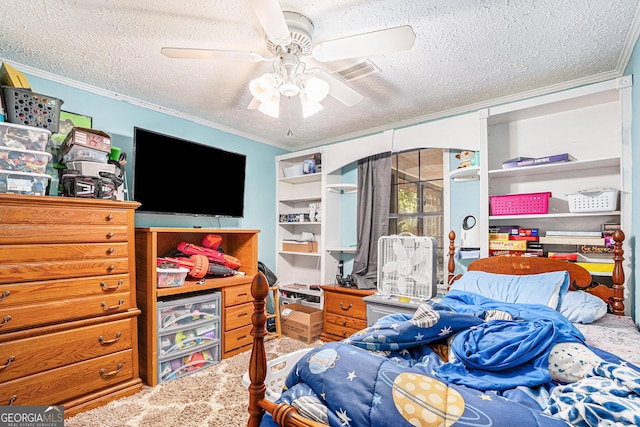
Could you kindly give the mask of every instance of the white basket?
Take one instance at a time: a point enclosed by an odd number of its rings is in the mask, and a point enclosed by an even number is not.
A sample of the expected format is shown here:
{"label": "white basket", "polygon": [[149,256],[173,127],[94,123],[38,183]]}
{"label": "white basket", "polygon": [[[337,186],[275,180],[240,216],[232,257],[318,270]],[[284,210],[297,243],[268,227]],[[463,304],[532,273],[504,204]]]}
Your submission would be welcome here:
{"label": "white basket", "polygon": [[[279,357],[268,362],[266,375],[264,383],[266,387],[265,396],[266,399],[273,402],[279,399],[285,382],[289,374],[296,362],[302,358],[312,348],[305,348]],[[248,372],[245,372],[242,379],[243,386],[248,389],[251,383],[250,381]]]}
{"label": "white basket", "polygon": [[593,189],[581,191],[577,193],[567,194],[569,206],[569,211],[572,213],[583,212],[602,212],[615,211],[617,206],[618,190],[610,188],[604,189]]}

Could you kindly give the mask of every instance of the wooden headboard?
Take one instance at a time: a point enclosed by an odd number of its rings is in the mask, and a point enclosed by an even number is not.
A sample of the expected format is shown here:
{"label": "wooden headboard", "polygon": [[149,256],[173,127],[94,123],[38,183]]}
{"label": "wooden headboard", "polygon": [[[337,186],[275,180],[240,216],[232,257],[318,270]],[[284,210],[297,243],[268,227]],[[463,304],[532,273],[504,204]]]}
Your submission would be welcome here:
{"label": "wooden headboard", "polygon": [[[614,266],[611,286],[594,282],[590,273],[579,265],[566,261],[541,257],[503,256],[497,256],[479,259],[471,262],[467,268],[468,271],[482,271],[500,274],[522,275],[556,271],[568,271],[570,278],[570,290],[582,290],[595,295],[604,300],[608,305],[610,312],[617,315],[624,315],[624,288],[625,274],[622,266],[623,252],[622,246],[625,236],[621,230],[616,230],[613,235],[614,245],[613,254]],[[449,252],[448,269],[449,273],[448,280],[449,285],[461,275],[454,276],[455,266],[454,260],[455,246],[455,231],[450,231],[449,236],[450,243]]]}

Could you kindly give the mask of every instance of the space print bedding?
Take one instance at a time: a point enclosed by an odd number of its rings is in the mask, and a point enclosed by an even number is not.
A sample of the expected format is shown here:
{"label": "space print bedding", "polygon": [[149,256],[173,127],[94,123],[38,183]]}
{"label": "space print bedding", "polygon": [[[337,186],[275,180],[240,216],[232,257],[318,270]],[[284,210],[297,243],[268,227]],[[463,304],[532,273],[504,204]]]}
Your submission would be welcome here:
{"label": "space print bedding", "polygon": [[[414,315],[394,314],[381,318],[373,325],[340,342],[327,343],[303,356],[291,372],[280,400],[296,408],[303,417],[333,426],[488,426],[555,426],[640,425],[640,367],[589,344],[580,330],[557,310],[544,304],[498,301],[473,292],[454,289],[439,301],[423,303]],[[277,425],[267,412],[259,425],[266,427]]]}

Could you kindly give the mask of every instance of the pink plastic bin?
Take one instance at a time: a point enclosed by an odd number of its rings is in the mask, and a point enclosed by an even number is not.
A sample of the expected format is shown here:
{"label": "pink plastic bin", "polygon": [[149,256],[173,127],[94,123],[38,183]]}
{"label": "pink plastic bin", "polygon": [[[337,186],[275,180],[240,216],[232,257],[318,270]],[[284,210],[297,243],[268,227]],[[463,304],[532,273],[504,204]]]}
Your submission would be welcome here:
{"label": "pink plastic bin", "polygon": [[490,196],[491,214],[495,216],[504,215],[516,215],[539,214],[544,214],[548,213],[549,202],[552,192],[543,192],[541,193],[515,194],[496,196]]}

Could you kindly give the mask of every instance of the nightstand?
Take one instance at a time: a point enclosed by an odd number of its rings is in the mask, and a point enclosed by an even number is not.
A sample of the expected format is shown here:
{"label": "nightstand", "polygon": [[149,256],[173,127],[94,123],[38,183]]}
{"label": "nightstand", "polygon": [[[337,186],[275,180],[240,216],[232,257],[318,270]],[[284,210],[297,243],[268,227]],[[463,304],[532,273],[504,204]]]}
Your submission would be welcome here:
{"label": "nightstand", "polygon": [[375,294],[375,290],[362,290],[354,288],[347,288],[336,285],[326,285],[321,287],[324,292],[324,318],[323,331],[320,337],[321,341],[336,341],[341,340],[366,327],[366,305],[362,298]]}

